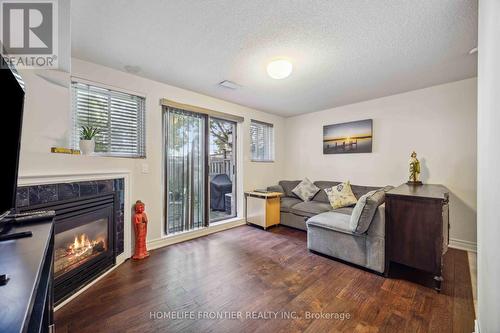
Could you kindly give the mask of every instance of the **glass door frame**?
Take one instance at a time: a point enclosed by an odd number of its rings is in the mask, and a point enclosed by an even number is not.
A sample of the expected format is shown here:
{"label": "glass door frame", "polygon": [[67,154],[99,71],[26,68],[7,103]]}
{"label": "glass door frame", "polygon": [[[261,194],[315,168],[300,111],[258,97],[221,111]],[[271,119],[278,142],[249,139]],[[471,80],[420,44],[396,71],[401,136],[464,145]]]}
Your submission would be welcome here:
{"label": "glass door frame", "polygon": [[188,114],[194,114],[204,119],[203,133],[202,134],[204,141],[204,149],[205,153],[203,157],[204,173],[204,177],[203,192],[204,196],[203,225],[202,227],[170,233],[168,232],[169,196],[169,192],[168,161],[169,156],[168,145],[168,120],[170,107],[162,107],[162,132],[163,138],[162,142],[163,156],[163,165],[164,189],[163,193],[164,215],[164,226],[163,230],[165,235],[169,236],[170,235],[180,234],[209,227],[210,222],[209,211],[209,207],[207,207],[207,200],[209,193],[208,180],[209,154],[207,153],[209,148],[209,116],[205,114],[181,109],[178,109]]}
{"label": "glass door frame", "polygon": [[[238,175],[238,165],[237,161],[238,147],[238,140],[237,136],[238,130],[238,123],[232,120],[228,120],[223,118],[217,117],[209,117],[208,122],[212,119],[217,120],[228,122],[232,124],[234,129],[234,133],[232,133],[232,147],[233,171],[233,182],[232,195],[234,196],[232,199],[234,203],[234,214],[229,215],[226,217],[222,217],[210,220],[210,205],[207,206],[209,219],[209,224],[216,224],[224,221],[230,219],[236,218],[238,215],[238,181],[237,183]],[[207,140],[210,140],[210,123],[208,126]],[[207,199],[210,203],[210,190],[208,190],[208,195]],[[209,189],[209,177],[207,174],[207,184]],[[208,150],[208,162],[210,154]]]}
{"label": "glass door frame", "polygon": [[[205,173],[204,178],[204,203],[205,207],[204,212],[204,219],[203,228],[207,228],[212,224],[224,223],[224,221],[238,217],[238,164],[238,122],[220,117],[213,117],[203,113],[179,109],[187,113],[195,114],[200,117],[204,118],[204,149],[205,153],[203,157]],[[234,204],[234,213],[226,217],[210,220],[210,196],[209,181],[210,137],[210,119],[226,121],[233,124],[234,131],[232,139],[233,143],[232,160],[233,158],[233,179],[234,181],[232,193],[234,196],[233,200]],[[168,232],[168,202],[169,198],[168,171],[168,160],[169,156],[168,147],[168,119],[169,107],[162,107],[162,141],[163,159],[162,174],[164,178],[163,204],[164,206],[164,226],[163,230],[164,234],[168,236],[187,232],[200,229],[199,228],[171,233]]]}

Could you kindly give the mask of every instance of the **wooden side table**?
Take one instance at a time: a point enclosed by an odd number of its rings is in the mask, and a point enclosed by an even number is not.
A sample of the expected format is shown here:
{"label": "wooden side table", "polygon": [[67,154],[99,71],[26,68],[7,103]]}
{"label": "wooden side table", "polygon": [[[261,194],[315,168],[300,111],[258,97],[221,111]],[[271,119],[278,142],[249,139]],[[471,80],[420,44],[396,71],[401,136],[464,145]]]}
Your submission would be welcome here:
{"label": "wooden side table", "polygon": [[257,192],[251,191],[245,193],[246,212],[245,216],[247,224],[252,224],[261,226],[265,231],[269,226],[280,224],[280,198],[283,193],[277,192]]}
{"label": "wooden side table", "polygon": [[443,257],[447,250],[449,235],[449,213],[448,202],[449,192],[447,188],[441,185],[412,185],[404,184],[386,193],[386,262],[385,275],[389,274],[390,262],[394,262],[424,271],[433,275],[435,284],[435,289],[439,291],[441,289]]}

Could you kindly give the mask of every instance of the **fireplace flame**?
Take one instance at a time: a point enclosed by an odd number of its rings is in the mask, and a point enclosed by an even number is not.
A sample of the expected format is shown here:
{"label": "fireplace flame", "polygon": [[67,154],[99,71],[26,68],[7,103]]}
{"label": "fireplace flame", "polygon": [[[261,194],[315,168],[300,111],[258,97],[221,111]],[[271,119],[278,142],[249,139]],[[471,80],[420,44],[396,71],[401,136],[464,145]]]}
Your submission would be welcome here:
{"label": "fireplace flame", "polygon": [[77,257],[83,255],[94,248],[102,239],[90,240],[86,234],[85,233],[80,235],[75,235],[73,243],[68,248],[69,252]]}
{"label": "fireplace flame", "polygon": [[89,233],[89,234],[74,231],[72,235],[59,244],[56,237],[54,260],[54,276],[57,277],[98,256],[108,250],[108,236],[105,229],[103,231],[96,234]]}

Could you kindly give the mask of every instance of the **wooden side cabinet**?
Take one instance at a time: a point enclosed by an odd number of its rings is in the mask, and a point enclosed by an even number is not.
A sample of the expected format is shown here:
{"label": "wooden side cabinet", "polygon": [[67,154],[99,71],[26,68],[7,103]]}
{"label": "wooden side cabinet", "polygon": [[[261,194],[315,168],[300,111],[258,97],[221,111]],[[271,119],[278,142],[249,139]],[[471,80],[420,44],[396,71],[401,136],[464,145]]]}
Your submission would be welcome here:
{"label": "wooden side cabinet", "polygon": [[261,226],[265,231],[269,227],[280,223],[280,201],[281,193],[277,192],[245,192],[246,210],[246,222],[252,224]]}
{"label": "wooden side cabinet", "polygon": [[391,262],[396,262],[432,274],[435,284],[435,290],[441,291],[443,257],[447,250],[449,237],[449,192],[447,188],[441,185],[412,185],[404,184],[386,193],[386,265],[385,272],[388,277]]}

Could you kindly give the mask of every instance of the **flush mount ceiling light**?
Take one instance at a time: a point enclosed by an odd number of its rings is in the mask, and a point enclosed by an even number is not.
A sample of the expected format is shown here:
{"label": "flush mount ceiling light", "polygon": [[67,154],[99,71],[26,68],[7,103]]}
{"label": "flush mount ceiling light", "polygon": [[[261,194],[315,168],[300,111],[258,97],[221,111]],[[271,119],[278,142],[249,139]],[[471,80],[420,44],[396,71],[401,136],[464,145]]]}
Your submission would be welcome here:
{"label": "flush mount ceiling light", "polygon": [[287,60],[283,59],[280,59],[272,61],[267,65],[267,72],[270,77],[274,79],[283,79],[288,77],[291,73],[293,69],[293,66],[291,62]]}

